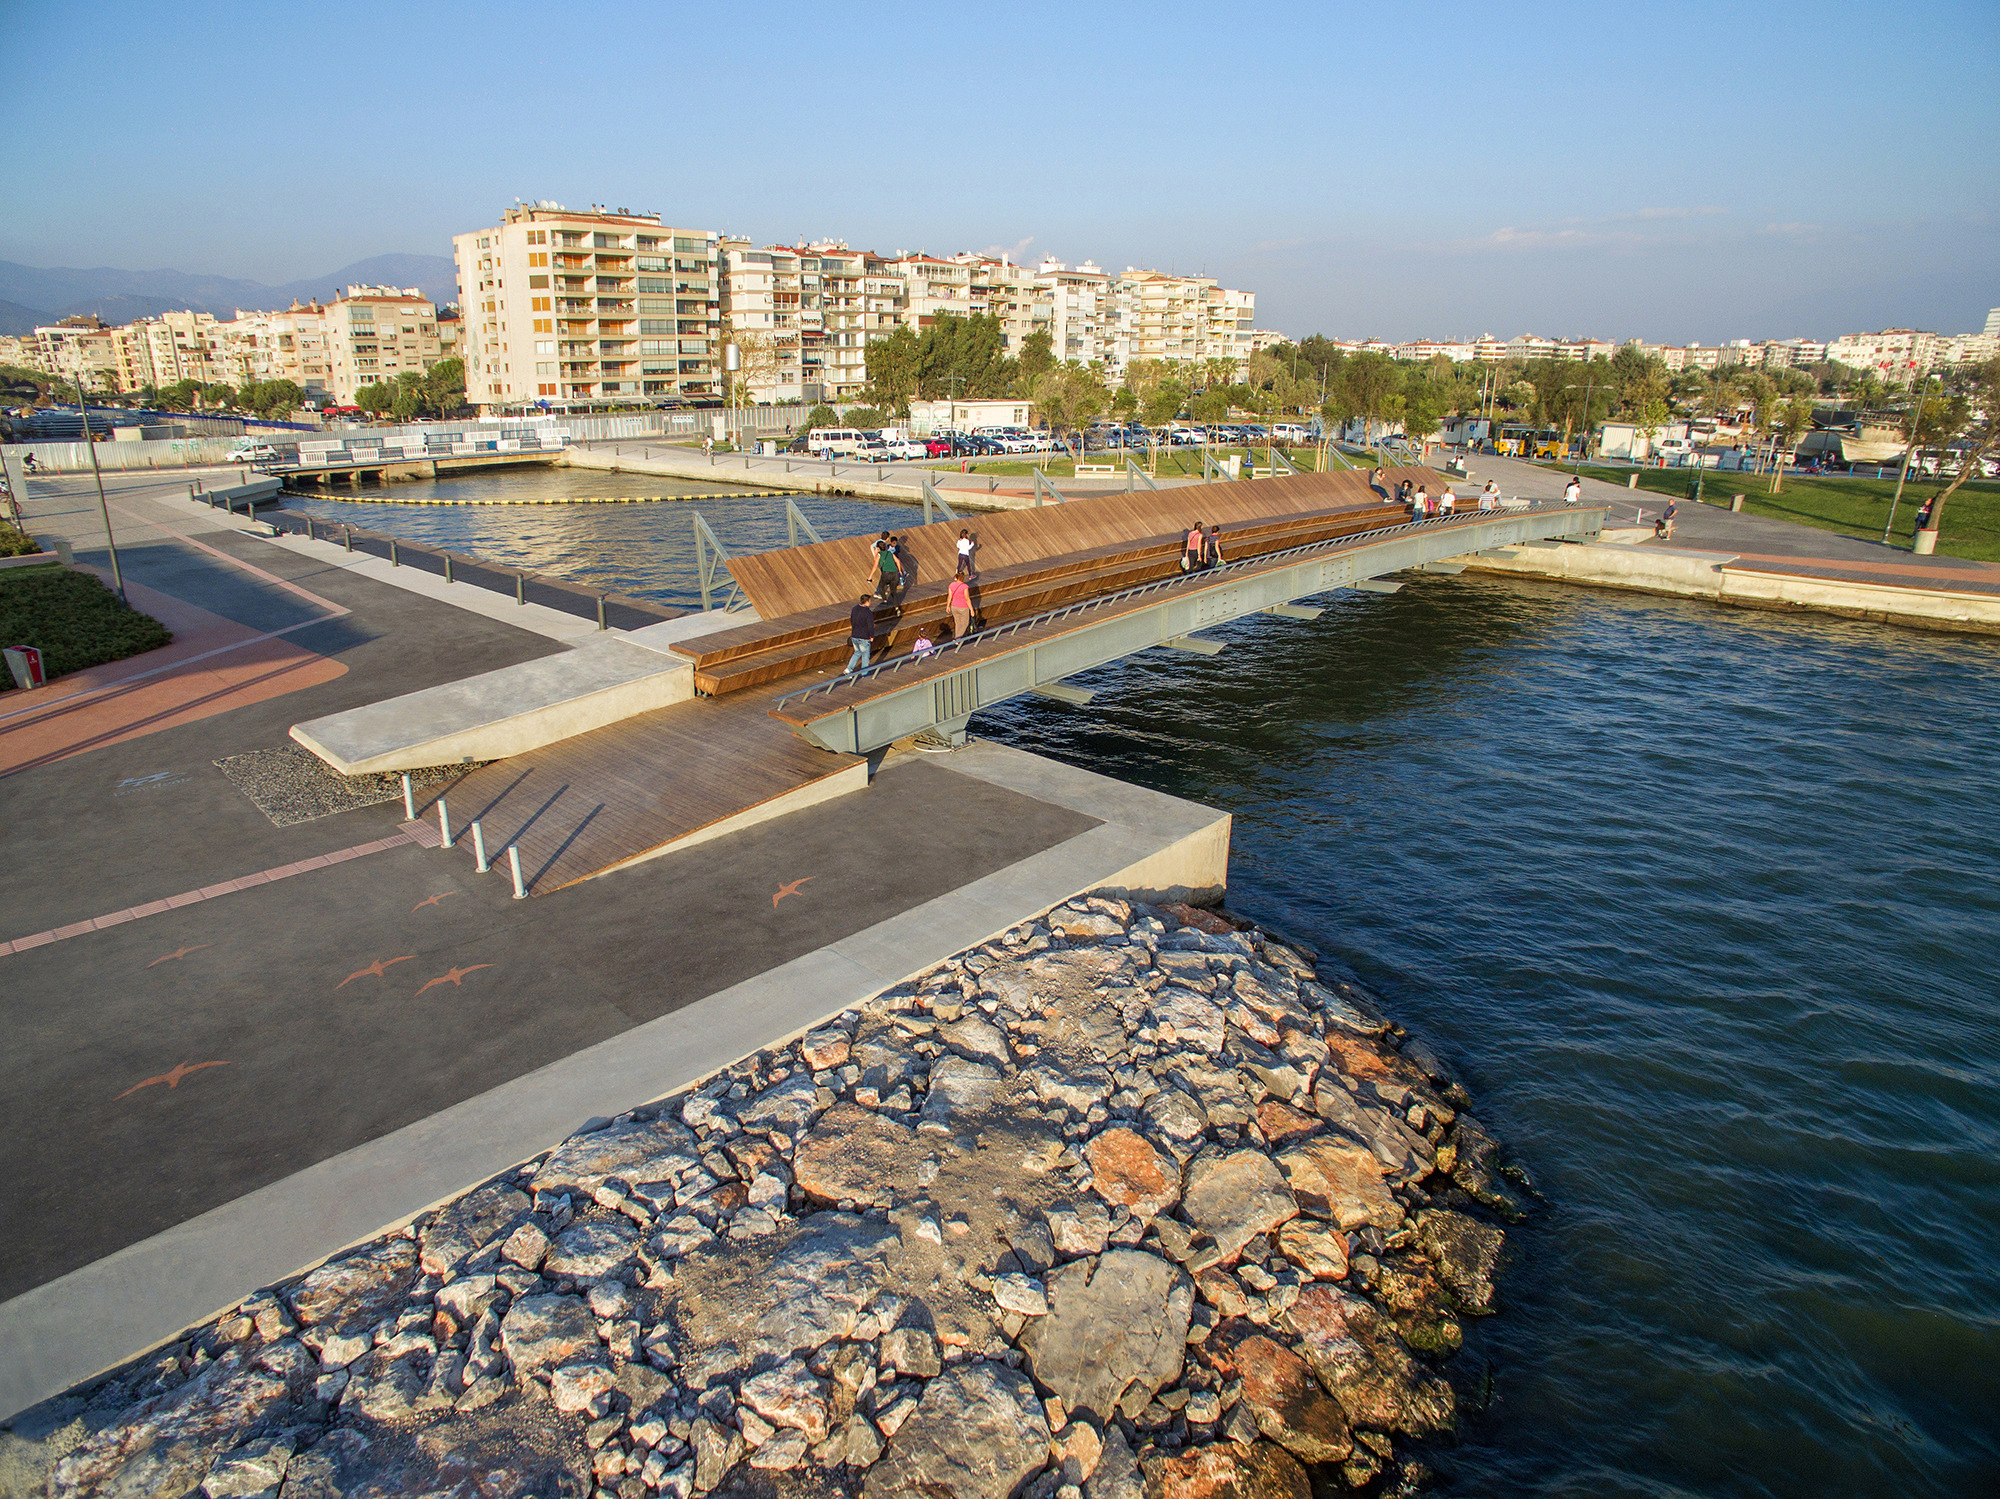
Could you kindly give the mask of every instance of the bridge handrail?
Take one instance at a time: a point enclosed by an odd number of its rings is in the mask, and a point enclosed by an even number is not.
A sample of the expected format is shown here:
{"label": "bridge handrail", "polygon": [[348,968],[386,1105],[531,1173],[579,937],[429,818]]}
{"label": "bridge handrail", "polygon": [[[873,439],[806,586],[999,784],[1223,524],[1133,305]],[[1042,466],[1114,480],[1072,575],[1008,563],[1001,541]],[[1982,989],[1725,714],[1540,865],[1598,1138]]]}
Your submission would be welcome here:
{"label": "bridge handrail", "polygon": [[1574,511],[1597,507],[1568,505],[1558,501],[1530,501],[1526,506],[1516,505],[1497,510],[1470,509],[1447,515],[1422,517],[1222,564],[1217,568],[1176,575],[978,631],[934,646],[924,655],[907,654],[788,693],[773,700],[773,707],[898,670],[974,644],[1001,639],[1015,632],[1109,604],[1122,602],[1198,578],[1209,578],[1340,545],[1362,536],[1373,537],[1484,516],[1494,519],[1551,509]]}

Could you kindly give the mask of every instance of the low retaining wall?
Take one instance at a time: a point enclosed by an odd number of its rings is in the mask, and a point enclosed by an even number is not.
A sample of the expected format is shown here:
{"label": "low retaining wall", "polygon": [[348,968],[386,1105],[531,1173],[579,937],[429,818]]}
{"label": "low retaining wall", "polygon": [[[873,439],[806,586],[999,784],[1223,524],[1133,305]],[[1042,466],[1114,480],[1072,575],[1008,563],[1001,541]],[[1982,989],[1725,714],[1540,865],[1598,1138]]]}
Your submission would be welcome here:
{"label": "low retaining wall", "polygon": [[1601,542],[1512,549],[1514,555],[1467,555],[1451,559],[1474,571],[1539,577],[1585,585],[1700,598],[1746,607],[1812,610],[1925,627],[2000,633],[2000,597],[1731,567],[1737,554]]}

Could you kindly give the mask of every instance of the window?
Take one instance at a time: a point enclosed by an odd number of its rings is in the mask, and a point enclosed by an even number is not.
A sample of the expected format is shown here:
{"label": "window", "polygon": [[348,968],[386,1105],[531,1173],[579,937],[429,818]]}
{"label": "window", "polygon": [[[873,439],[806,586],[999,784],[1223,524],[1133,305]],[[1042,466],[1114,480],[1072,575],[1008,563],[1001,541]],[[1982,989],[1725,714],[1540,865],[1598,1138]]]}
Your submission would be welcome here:
{"label": "window", "polygon": [[549,276],[545,275],[531,275],[529,279],[529,285],[531,289],[546,289],[549,285]]}
{"label": "window", "polygon": [[529,254],[528,261],[530,267],[546,267],[549,263],[548,253],[544,252]]}
{"label": "window", "polygon": [[554,361],[542,361],[535,364],[535,372],[537,376],[552,376],[556,374]]}
{"label": "window", "polygon": [[642,256],[637,257],[635,261],[635,268],[640,271],[665,271],[669,269],[668,262],[665,257],[657,256]]}
{"label": "window", "polygon": [[704,254],[707,250],[707,242],[700,239],[676,236],[673,245],[674,250],[677,254],[682,253]]}
{"label": "window", "polygon": [[670,314],[675,311],[675,306],[671,300],[663,298],[642,298],[638,302],[638,309],[641,313]]}
{"label": "window", "polygon": [[545,396],[552,396],[558,393],[555,384],[540,384],[537,388],[538,395]]}
{"label": "window", "polygon": [[533,323],[533,331],[537,333],[553,332],[553,319],[535,319]]}
{"label": "window", "polygon": [[670,292],[672,288],[670,281],[663,278],[641,276],[637,278],[636,290],[642,293],[659,293]]}
{"label": "window", "polygon": [[491,248],[491,241],[490,237],[481,237],[478,241],[478,248],[482,250],[486,250]]}
{"label": "window", "polygon": [[676,353],[676,347],[674,342],[669,340],[642,340],[640,344],[640,351],[643,356],[660,355],[670,355]]}
{"label": "window", "polygon": [[539,354],[554,354],[554,340],[541,340],[534,343],[534,353]]}
{"label": "window", "polygon": [[[546,243],[546,231],[532,230],[527,233],[527,243],[531,245],[540,245]],[[547,264],[544,258],[540,263]]]}
{"label": "window", "polygon": [[676,332],[674,321],[667,319],[641,319],[639,332],[643,335],[652,335],[671,334]]}
{"label": "window", "polygon": [[551,310],[551,299],[547,297],[531,297],[531,312],[546,312]]}

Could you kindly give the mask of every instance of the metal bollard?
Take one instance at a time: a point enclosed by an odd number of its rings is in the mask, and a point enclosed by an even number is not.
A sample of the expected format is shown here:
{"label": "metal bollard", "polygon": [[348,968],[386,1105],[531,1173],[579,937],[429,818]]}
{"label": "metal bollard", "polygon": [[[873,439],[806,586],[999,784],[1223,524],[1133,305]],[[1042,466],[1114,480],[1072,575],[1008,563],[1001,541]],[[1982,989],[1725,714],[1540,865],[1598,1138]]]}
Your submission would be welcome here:
{"label": "metal bollard", "polygon": [[600,631],[607,630],[605,595],[601,593],[597,596],[596,605],[597,626]]}
{"label": "metal bollard", "polygon": [[306,533],[309,540],[316,540],[316,533],[314,529],[314,523],[311,517],[306,517]]}
{"label": "metal bollard", "polygon": [[443,579],[448,584],[454,582],[451,556],[448,552],[442,554],[443,564]]}
{"label": "metal bollard", "polygon": [[389,561],[392,566],[400,566],[397,542],[392,536],[389,540]]}
{"label": "metal bollard", "polygon": [[489,866],[483,843],[483,832],[480,822],[475,820],[471,825],[474,847],[476,872],[483,873],[488,872]]}
{"label": "metal bollard", "polygon": [[406,773],[401,776],[402,791],[406,812],[406,821],[414,822],[416,818],[411,777]]}
{"label": "metal bollard", "polygon": [[455,846],[449,823],[446,802],[444,797],[440,796],[438,803],[441,844],[442,848],[449,849]]}
{"label": "metal bollard", "polygon": [[525,597],[525,572],[517,572],[516,579],[516,600],[518,605],[525,605],[527,601]]}
{"label": "metal bollard", "polygon": [[513,884],[513,899],[524,899],[526,894],[523,882],[517,845],[509,844],[508,849],[509,861]]}
{"label": "metal bollard", "polygon": [[345,525],[343,529],[346,549],[350,554],[354,551],[353,541],[353,533],[351,525]]}
{"label": "metal bollard", "polygon": [[1639,475],[1636,470],[1628,475],[1628,489],[1636,489]]}

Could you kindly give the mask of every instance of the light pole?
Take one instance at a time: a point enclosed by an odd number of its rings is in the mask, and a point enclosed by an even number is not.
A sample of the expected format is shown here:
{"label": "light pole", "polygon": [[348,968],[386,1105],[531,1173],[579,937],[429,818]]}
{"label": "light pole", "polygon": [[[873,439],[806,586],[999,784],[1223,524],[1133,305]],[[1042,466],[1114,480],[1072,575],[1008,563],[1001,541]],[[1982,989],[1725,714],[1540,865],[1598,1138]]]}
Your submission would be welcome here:
{"label": "light pole", "polygon": [[89,428],[86,403],[79,370],[75,375],[83,440],[90,454],[111,563],[115,589],[122,603],[128,602],[122,578],[122,573],[113,535],[99,462]]}

